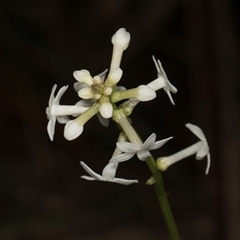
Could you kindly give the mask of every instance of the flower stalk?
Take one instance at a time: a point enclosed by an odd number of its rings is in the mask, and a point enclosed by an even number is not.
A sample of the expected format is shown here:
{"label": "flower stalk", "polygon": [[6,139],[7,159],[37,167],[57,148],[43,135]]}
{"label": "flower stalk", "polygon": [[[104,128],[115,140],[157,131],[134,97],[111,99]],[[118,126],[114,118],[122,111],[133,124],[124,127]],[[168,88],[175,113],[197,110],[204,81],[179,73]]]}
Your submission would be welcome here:
{"label": "flower stalk", "polygon": [[[160,171],[157,169],[154,158],[150,156],[146,158],[146,162],[150,170],[155,181],[154,186],[158,201],[164,217],[169,232],[171,236],[171,238],[175,240],[180,239],[177,228],[166,194],[165,190],[162,176]],[[135,144],[139,146],[140,146],[144,143],[142,141],[135,130],[129,122],[125,115],[124,111],[122,110],[115,110],[115,114],[114,115],[117,119],[119,124],[125,133],[130,142]]]}

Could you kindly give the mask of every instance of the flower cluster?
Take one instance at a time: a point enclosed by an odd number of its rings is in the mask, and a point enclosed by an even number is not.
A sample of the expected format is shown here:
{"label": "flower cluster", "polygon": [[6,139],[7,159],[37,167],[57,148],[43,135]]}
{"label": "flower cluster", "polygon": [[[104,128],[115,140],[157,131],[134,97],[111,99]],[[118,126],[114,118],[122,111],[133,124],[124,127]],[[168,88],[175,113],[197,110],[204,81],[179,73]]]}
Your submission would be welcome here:
{"label": "flower cluster", "polygon": [[[48,121],[47,130],[50,138],[53,142],[56,120],[60,123],[65,124],[64,131],[64,137],[69,141],[77,138],[83,132],[84,126],[93,116],[97,116],[101,124],[107,127],[111,118],[118,123],[121,114],[126,120],[138,103],[155,99],[157,90],[162,89],[166,92],[172,104],[175,104],[170,93],[175,93],[178,91],[169,81],[160,61],[152,57],[157,71],[157,78],[146,85],[141,85],[135,88],[129,89],[117,85],[123,75],[123,71],[120,66],[123,53],[129,45],[130,39],[130,35],[124,28],[120,28],[112,37],[113,51],[109,72],[107,75],[107,70],[93,77],[88,70],[84,69],[74,71],[73,76],[77,82],[74,83],[74,88],[80,99],[75,105],[65,106],[60,104],[60,100],[69,86],[62,87],[55,97],[55,92],[57,87],[56,83],[52,89],[49,101],[49,105],[46,110]],[[141,141],[131,141],[131,137],[121,125],[123,131],[120,135],[113,155],[109,162],[103,170],[102,175],[97,174],[92,170],[83,162],[79,162],[85,170],[90,176],[82,176],[82,178],[89,180],[108,181],[127,185],[139,182],[136,180],[128,180],[120,178],[115,178],[117,168],[120,162],[126,161],[130,159],[136,154],[139,160],[144,161],[151,156],[150,151],[159,148],[173,137],[170,137],[156,142],[156,133],[151,134],[143,144]],[[206,174],[210,166],[210,157],[209,150],[206,139],[200,128],[191,124],[187,124],[188,128],[199,137],[201,141],[186,149],[181,152],[171,156],[157,159],[156,166],[161,170],[166,170],[168,166],[192,154],[197,153],[196,159],[201,159],[205,156],[208,156],[208,164]],[[126,100],[119,104],[121,100]]]}

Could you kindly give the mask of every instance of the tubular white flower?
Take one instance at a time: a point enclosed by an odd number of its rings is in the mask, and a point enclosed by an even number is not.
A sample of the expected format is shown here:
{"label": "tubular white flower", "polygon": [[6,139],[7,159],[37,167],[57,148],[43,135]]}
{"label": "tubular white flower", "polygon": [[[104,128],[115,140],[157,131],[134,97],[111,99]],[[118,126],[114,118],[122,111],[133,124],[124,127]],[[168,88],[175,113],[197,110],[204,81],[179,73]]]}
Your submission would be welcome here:
{"label": "tubular white flower", "polygon": [[153,55],[153,60],[156,67],[158,73],[158,77],[157,79],[153,81],[146,85],[148,86],[154,90],[156,91],[162,88],[164,89],[164,90],[167,94],[172,104],[175,105],[175,104],[172,98],[171,93],[175,93],[177,92],[177,88],[172,85],[168,79],[166,74],[164,70],[160,61],[161,60],[156,61],[155,57]]}
{"label": "tubular white flower", "polygon": [[130,40],[130,36],[129,32],[126,31],[125,28],[120,28],[112,37],[113,50],[111,63],[110,68],[110,72],[115,69],[119,67],[120,65],[121,60],[123,52],[128,47]]}
{"label": "tubular white flower", "polygon": [[75,139],[79,136],[80,136],[83,131],[83,125],[79,120],[78,122],[75,118],[75,120],[67,121],[69,122],[65,125],[64,132],[64,137],[68,140],[70,141]]}
{"label": "tubular white flower", "polygon": [[82,88],[80,91],[79,89],[78,96],[84,99],[90,99],[94,98],[94,94],[91,88]]}
{"label": "tubular white flower", "polygon": [[105,85],[108,86],[112,86],[117,84],[120,80],[122,76],[123,72],[121,68],[117,68],[113,70],[112,70],[109,74],[105,82]]}
{"label": "tubular white flower", "polygon": [[111,103],[107,102],[100,104],[100,106],[99,110],[102,116],[107,119],[112,117],[113,112],[113,108]]}
{"label": "tubular white flower", "polygon": [[73,72],[73,75],[76,80],[82,83],[84,83],[89,86],[91,86],[93,83],[93,79],[88,70],[83,69],[81,70],[77,70]]}
{"label": "tubular white flower", "polygon": [[200,141],[194,144],[189,147],[182,150],[172,155],[166,157],[162,157],[157,159],[157,166],[160,170],[165,171],[168,167],[177,162],[192,155],[196,154],[196,158],[197,160],[201,160],[205,157],[207,156],[207,165],[205,173],[207,175],[209,171],[210,165],[210,156],[208,144],[204,134],[200,128],[195,125],[189,123],[185,125],[188,128],[200,139]]}
{"label": "tubular white flower", "polygon": [[139,100],[140,101],[148,101],[154,99],[156,96],[156,92],[152,89],[149,87],[145,85],[141,85],[136,88],[120,91],[114,92],[111,96],[111,101],[114,102],[118,102],[125,99],[135,98]]}
{"label": "tubular white flower", "polygon": [[156,92],[149,87],[145,85],[141,85],[137,88],[138,90],[138,95],[136,97],[138,100],[143,101],[148,101],[154,99],[156,96]]}
{"label": "tubular white flower", "polygon": [[84,162],[80,161],[80,163],[85,170],[90,176],[81,176],[81,178],[88,180],[95,180],[108,182],[112,182],[121,184],[125,185],[129,185],[133,183],[138,183],[138,180],[129,180],[121,178],[115,178],[116,172],[118,165],[118,163],[108,163],[102,172],[102,176],[96,173],[85,164]]}
{"label": "tubular white flower", "polygon": [[118,156],[112,158],[109,162],[115,163],[120,162],[122,162],[128,160],[134,156],[136,153],[139,160],[143,161],[147,160],[145,159],[150,156],[149,150],[154,150],[161,147],[168,141],[174,137],[171,137],[158,141],[155,142],[156,138],[156,134],[154,133],[150,135],[142,145],[143,146],[138,146],[135,144],[128,142],[117,142],[116,144],[119,149],[124,152],[124,153]]}
{"label": "tubular white flower", "polygon": [[68,140],[70,141],[75,139],[83,132],[83,128],[84,124],[96,114],[99,110],[99,104],[95,104],[92,106],[82,114],[80,116],[73,120],[69,121],[68,122],[65,126],[64,131],[64,137]]}

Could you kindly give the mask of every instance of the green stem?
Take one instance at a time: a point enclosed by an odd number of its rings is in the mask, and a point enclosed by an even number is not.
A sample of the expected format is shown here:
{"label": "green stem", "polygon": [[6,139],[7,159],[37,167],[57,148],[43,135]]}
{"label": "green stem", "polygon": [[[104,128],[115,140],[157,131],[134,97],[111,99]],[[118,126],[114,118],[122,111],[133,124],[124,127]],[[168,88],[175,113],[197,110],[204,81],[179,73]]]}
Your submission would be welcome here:
{"label": "green stem", "polygon": [[[146,162],[153,176],[155,181],[154,185],[159,204],[163,214],[169,232],[171,236],[171,238],[175,240],[180,239],[178,232],[172,213],[166,194],[165,190],[162,176],[161,172],[157,169],[154,158],[151,156],[147,158]],[[127,119],[123,111],[119,110],[115,110],[117,111],[115,117],[116,115],[115,121],[117,118],[117,121],[120,125],[127,136],[130,142],[131,142],[141,147],[142,143],[142,142],[140,138],[133,127],[132,126]]]}

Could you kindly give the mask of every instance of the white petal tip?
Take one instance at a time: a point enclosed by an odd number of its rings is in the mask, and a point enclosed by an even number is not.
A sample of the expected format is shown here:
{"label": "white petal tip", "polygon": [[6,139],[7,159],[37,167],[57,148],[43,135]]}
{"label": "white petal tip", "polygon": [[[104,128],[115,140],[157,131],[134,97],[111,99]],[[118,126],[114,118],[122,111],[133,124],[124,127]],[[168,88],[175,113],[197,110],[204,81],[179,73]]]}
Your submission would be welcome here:
{"label": "white petal tip", "polygon": [[75,139],[79,136],[80,136],[83,131],[83,126],[78,123],[74,120],[69,121],[65,126],[64,131],[64,136],[66,139],[70,141]]}

